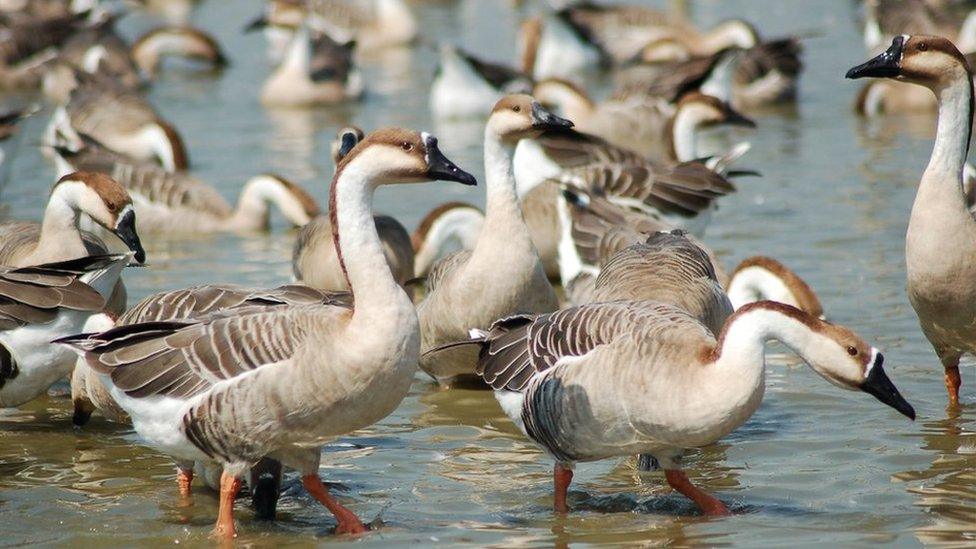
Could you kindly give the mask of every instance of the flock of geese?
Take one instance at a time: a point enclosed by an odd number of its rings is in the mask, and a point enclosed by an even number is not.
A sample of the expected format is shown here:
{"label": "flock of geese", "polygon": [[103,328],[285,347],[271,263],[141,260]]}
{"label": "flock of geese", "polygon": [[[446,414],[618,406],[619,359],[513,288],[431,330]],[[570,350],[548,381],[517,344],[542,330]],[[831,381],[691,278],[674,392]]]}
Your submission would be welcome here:
{"label": "flock of geese", "polygon": [[[715,155],[699,149],[699,131],[717,125],[756,125],[739,111],[796,99],[802,47],[798,37],[766,39],[749,23],[735,19],[703,31],[682,18],[643,7],[575,2],[522,22],[519,68],[486,61],[451,44],[442,45],[429,100],[438,118],[484,117],[485,209],[458,202],[437,206],[411,235],[395,218],[372,214],[372,195],[379,186],[440,180],[475,186],[476,178],[444,156],[434,135],[403,128],[340,128],[331,152],[336,166],[327,207],[321,208],[302,188],[275,174],[259,174],[243,184],[236,206],[186,170],[192,164],[178,129],[150,104],[143,91],[172,55],[220,68],[227,57],[206,32],[183,25],[156,29],[129,45],[113,28],[118,15],[93,1],[7,0],[0,4],[0,84],[39,92],[55,107],[42,139],[59,173],[41,220],[0,223],[0,406],[13,408],[44,394],[57,381],[70,376],[75,424],[83,426],[94,412],[132,424],[145,443],[175,459],[180,494],[188,494],[195,472],[221,491],[216,535],[234,537],[233,505],[243,482],[249,482],[260,516],[273,516],[283,467],[299,472],[303,486],[336,517],[338,533],[363,533],[365,525],[328,492],[318,473],[322,444],[382,420],[399,406],[419,369],[445,388],[462,385],[492,389],[504,413],[554,460],[555,511],[565,513],[574,463],[640,454],[641,467],[663,469],[668,484],[712,516],[729,513],[722,501],[694,486],[679,466],[684,450],[714,443],[746,422],[763,401],[765,343],[778,340],[832,385],[869,394],[913,420],[916,413],[885,374],[882,354],[850,329],[827,322],[816,294],[798,275],[771,257],[755,256],[728,271],[700,236],[712,209],[750,171],[734,169],[748,142]],[[906,108],[939,112],[934,152],[921,180],[906,239],[909,299],[943,366],[951,406],[958,403],[960,355],[976,351],[976,225],[963,189],[973,116],[973,82],[965,51],[976,49],[976,19],[919,0],[867,2],[865,44],[878,55],[847,72],[847,78],[874,78],[859,96],[856,109],[871,116]],[[265,105],[305,106],[354,101],[364,92],[355,52],[416,42],[418,23],[403,0],[272,0],[247,29],[263,31],[275,66],[259,94]],[[192,234],[265,229],[272,207],[300,229],[293,255],[294,283],[268,289],[216,284],[159,292],[127,308],[123,268],[147,261],[139,235],[160,232]],[[617,88],[602,100],[583,87],[593,71],[611,71]],[[36,108],[4,115],[2,137]]]}

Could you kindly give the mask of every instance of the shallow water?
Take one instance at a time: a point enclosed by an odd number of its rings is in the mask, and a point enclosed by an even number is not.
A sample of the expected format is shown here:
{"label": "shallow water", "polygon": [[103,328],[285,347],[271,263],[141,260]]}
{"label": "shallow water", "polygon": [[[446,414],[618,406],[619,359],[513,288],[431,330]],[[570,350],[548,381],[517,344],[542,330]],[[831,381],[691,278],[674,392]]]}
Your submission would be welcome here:
{"label": "shallow water", "polygon": [[[755,114],[760,129],[732,136],[754,143],[742,165],[759,169],[764,177],[739,181],[740,192],[723,201],[705,237],[729,265],[751,254],[771,254],[797,270],[818,290],[830,319],[851,326],[886,352],[888,373],[919,413],[914,424],[866,395],[839,391],[775,347],[770,354],[766,400],[750,422],[715,446],[691,453],[686,464],[691,477],[730,505],[736,516],[709,520],[667,488],[660,473],[639,474],[630,460],[612,460],[580,466],[570,495],[571,515],[556,519],[551,512],[551,463],[515,430],[486,391],[439,391],[419,375],[407,400],[384,422],[326,447],[321,472],[345,504],[382,527],[356,542],[369,545],[448,544],[552,546],[600,543],[675,545],[941,544],[971,547],[976,541],[976,387],[972,365],[964,367],[963,407],[948,418],[940,366],[919,330],[904,292],[903,240],[915,186],[929,154],[934,123],[931,115],[866,122],[853,116],[850,106],[859,85],[842,79],[847,68],[865,59],[852,1],[759,1],[689,1],[694,20],[705,26],[735,15],[754,21],[767,36],[814,31],[819,37],[808,40],[798,106]],[[303,184],[324,203],[331,169],[327,147],[338,125],[354,122],[368,129],[393,124],[435,131],[449,157],[481,176],[480,128],[437,127],[429,118],[426,87],[433,71],[433,52],[423,46],[364,60],[370,95],[359,105],[309,111],[267,111],[256,98],[267,69],[261,37],[238,31],[260,9],[258,0],[202,3],[193,22],[215,33],[230,54],[232,65],[220,75],[166,70],[149,94],[159,109],[179,126],[189,146],[194,173],[233,197],[248,175],[274,170]],[[96,418],[80,432],[72,429],[69,399],[48,397],[0,415],[0,545],[204,544],[216,514],[216,495],[198,487],[189,505],[180,504],[169,459],[138,444],[133,430]],[[277,219],[271,233],[172,240],[144,237],[152,267],[125,273],[133,301],[155,291],[217,280],[267,287],[289,281],[293,234]],[[496,59],[511,58],[518,12],[502,1],[462,0],[414,3],[427,39],[452,39]],[[239,542],[258,546],[323,544],[332,540],[333,519],[290,478],[275,523],[256,523],[244,502],[238,504]],[[49,116],[45,111],[27,122],[1,191],[3,216],[38,219],[55,171],[33,146]],[[395,215],[410,229],[433,206],[450,198],[482,203],[484,189],[433,184],[381,189],[376,198],[377,210]],[[138,14],[122,21],[123,31],[134,36],[156,23]]]}

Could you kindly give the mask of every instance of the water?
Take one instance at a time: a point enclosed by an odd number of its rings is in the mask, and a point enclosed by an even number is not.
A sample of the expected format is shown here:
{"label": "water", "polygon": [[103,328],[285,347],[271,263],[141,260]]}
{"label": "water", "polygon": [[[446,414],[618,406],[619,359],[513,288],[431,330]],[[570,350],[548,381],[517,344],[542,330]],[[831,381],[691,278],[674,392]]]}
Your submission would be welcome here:
{"label": "water", "polygon": [[[687,500],[670,492],[660,473],[638,474],[630,460],[612,460],[580,466],[570,495],[571,515],[558,519],[551,514],[551,463],[515,430],[486,391],[439,391],[419,376],[407,400],[385,421],[326,448],[321,473],[341,500],[367,521],[378,519],[382,527],[357,542],[369,545],[447,544],[551,546],[602,543],[669,545],[941,544],[971,547],[976,541],[976,386],[971,365],[964,366],[963,407],[948,418],[940,366],[917,326],[904,292],[903,241],[914,190],[930,150],[935,117],[923,116],[866,122],[852,115],[851,104],[859,85],[842,79],[846,69],[865,59],[852,2],[841,0],[762,2],[702,0],[690,2],[694,20],[705,26],[735,15],[752,19],[767,36],[814,31],[821,36],[807,41],[800,100],[796,107],[757,113],[758,131],[734,135],[755,145],[742,164],[761,170],[765,177],[740,181],[740,192],[724,200],[705,238],[729,264],[757,252],[774,256],[796,269],[817,289],[831,319],[852,327],[886,352],[889,374],[919,413],[914,424],[866,395],[839,391],[777,348],[771,354],[765,403],[748,423],[718,444],[688,456],[689,476],[730,504],[735,517],[703,519]],[[328,144],[338,126],[354,122],[368,129],[394,124],[435,131],[447,156],[481,176],[480,129],[444,128],[431,123],[426,104],[434,52],[423,46],[365,60],[369,96],[361,103],[333,109],[273,112],[260,107],[257,91],[267,72],[261,37],[241,34],[240,27],[260,9],[258,0],[202,3],[193,22],[213,32],[228,51],[233,63],[221,76],[167,70],[150,92],[153,102],[184,132],[195,173],[233,198],[247,176],[266,171],[277,171],[303,184],[324,203],[329,175]],[[0,543],[13,545],[204,544],[217,512],[216,495],[198,486],[189,505],[180,504],[169,459],[139,445],[132,430],[96,418],[82,431],[72,430],[69,400],[47,397],[0,415]],[[132,300],[159,290],[218,280],[266,287],[289,281],[292,233],[278,219],[270,234],[205,236],[197,239],[143,238],[153,267],[125,274]],[[452,39],[496,59],[511,59],[518,13],[505,1],[414,2],[426,39]],[[335,521],[290,478],[275,523],[256,523],[243,501],[238,504],[239,542],[257,546],[325,544]],[[27,123],[1,195],[4,216],[39,219],[55,171],[32,146],[47,120],[46,111]],[[433,184],[382,189],[376,197],[377,210],[395,215],[410,229],[432,206],[451,198],[483,203],[483,189]],[[122,21],[122,30],[134,37],[155,22],[138,14]]]}

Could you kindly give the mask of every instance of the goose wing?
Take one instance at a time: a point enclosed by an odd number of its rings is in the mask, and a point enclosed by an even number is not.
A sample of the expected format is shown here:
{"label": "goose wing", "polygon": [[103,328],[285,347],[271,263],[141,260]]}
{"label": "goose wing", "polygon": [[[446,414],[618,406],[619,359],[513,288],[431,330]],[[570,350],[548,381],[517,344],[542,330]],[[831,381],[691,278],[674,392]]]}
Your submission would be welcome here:
{"label": "goose wing", "polygon": [[569,169],[595,163],[612,163],[638,164],[647,162],[635,152],[616,146],[599,137],[568,129],[566,130],[552,130],[546,132],[534,140],[541,146],[547,157],[564,169]]}
{"label": "goose wing", "polygon": [[449,278],[469,260],[472,254],[472,250],[458,250],[443,257],[433,264],[428,273],[426,281],[426,290],[429,295],[432,292],[439,286],[441,282]]}
{"label": "goose wing", "polygon": [[268,309],[260,306],[219,311],[193,321],[169,321],[141,323],[118,327],[100,334],[85,334],[57,340],[76,348],[96,372],[110,375],[113,384],[132,398],[143,398],[155,395],[186,399],[205,392],[221,382],[236,380],[261,367],[285,361],[293,357],[313,330],[322,330],[324,324],[339,323],[348,313],[348,308],[316,305]]}
{"label": "goose wing", "polygon": [[116,256],[91,256],[75,260],[18,268],[0,268],[0,330],[7,330],[30,324],[47,322],[53,320],[61,308],[94,312],[105,308],[105,300],[97,291],[80,280],[81,276],[87,272],[103,267]]}
{"label": "goose wing", "polygon": [[802,71],[803,65],[801,58],[802,46],[798,38],[789,37],[777,40],[763,42],[747,50],[739,60],[734,73],[734,81],[739,84],[749,84],[767,75],[772,71],[776,71],[790,78],[795,78]]}
{"label": "goose wing", "polygon": [[714,340],[708,330],[685,312],[673,306],[661,303],[616,301],[578,306],[543,315],[517,315],[496,321],[484,335],[476,371],[493,389],[523,392],[536,374],[573,362],[572,358],[580,358],[597,349],[623,338],[629,338],[637,345],[648,345],[649,352],[655,344],[673,337],[686,338],[690,336],[705,341]]}
{"label": "goose wing", "polygon": [[185,209],[203,212],[219,217],[227,217],[233,214],[233,207],[211,186],[182,172],[172,173],[156,165],[115,162],[111,174],[114,179],[124,186],[133,195],[153,204],[161,205],[174,209]]}

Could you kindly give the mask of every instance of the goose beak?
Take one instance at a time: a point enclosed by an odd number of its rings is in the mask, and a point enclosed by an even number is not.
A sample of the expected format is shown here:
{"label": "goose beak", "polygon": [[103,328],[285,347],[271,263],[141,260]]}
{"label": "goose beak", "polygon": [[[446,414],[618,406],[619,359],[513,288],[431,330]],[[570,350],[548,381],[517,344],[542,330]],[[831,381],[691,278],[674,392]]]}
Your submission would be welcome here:
{"label": "goose beak", "polygon": [[243,29],[243,33],[248,33],[263,29],[269,25],[269,22],[267,18],[263,13],[254,19],[249,22]]}
{"label": "goose beak", "polygon": [[129,207],[118,220],[114,232],[134,254],[136,261],[141,264],[145,262],[146,255],[141,243],[135,227],[135,212]]}
{"label": "goose beak", "polygon": [[474,186],[478,183],[475,178],[470,174],[462,170],[455,164],[442,154],[437,145],[437,138],[425,133],[423,136],[426,152],[426,159],[428,169],[426,175],[430,180],[454,181],[466,185]]}
{"label": "goose beak", "polygon": [[856,79],[864,77],[893,78],[900,74],[900,65],[905,38],[904,36],[896,36],[893,40],[891,46],[884,52],[870,60],[862,64],[852,68],[846,73],[846,78],[851,79]]}
{"label": "goose beak", "polygon": [[546,109],[539,102],[533,102],[531,112],[532,128],[536,130],[549,131],[547,130],[566,129],[575,126],[570,120],[559,117]]}
{"label": "goose beak", "polygon": [[902,414],[914,421],[916,417],[915,410],[902,396],[886,374],[882,366],[884,356],[877,352],[874,361],[869,367],[869,374],[860,387],[864,392],[872,395],[883,403],[893,408]]}
{"label": "goose beak", "polygon": [[340,141],[340,145],[338,154],[340,158],[344,158],[358,143],[358,138],[353,132],[346,132],[341,135]]}
{"label": "goose beak", "polygon": [[726,109],[725,116],[725,124],[745,127],[752,128],[756,128],[756,123],[751,119],[739,112],[729,107]]}

